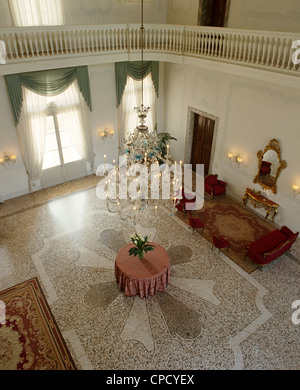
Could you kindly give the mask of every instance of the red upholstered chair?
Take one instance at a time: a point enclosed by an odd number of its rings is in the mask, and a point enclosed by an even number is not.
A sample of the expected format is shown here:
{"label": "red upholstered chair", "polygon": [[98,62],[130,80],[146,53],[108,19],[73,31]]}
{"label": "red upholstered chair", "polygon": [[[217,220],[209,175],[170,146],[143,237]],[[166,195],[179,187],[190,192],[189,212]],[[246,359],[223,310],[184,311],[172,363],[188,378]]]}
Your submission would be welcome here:
{"label": "red upholstered chair", "polygon": [[187,209],[186,204],[187,203],[194,203],[196,200],[196,196],[192,194],[185,193],[184,190],[183,188],[182,190],[177,192],[175,196],[179,196],[180,193],[182,197],[182,199],[177,199],[177,202],[175,206],[177,209],[179,211],[185,214]]}
{"label": "red upholstered chair", "polygon": [[202,234],[205,226],[203,222],[199,218],[195,217],[194,218],[190,212],[187,212],[189,220],[189,225],[193,230],[194,233],[195,229],[202,229]]}
{"label": "red upholstered chair", "polygon": [[221,250],[221,249],[225,249],[229,250],[229,246],[230,246],[228,241],[221,236],[219,235],[214,234],[212,235],[213,239],[212,250],[215,246],[218,250],[219,248],[219,254]]}
{"label": "red upholstered chair", "polygon": [[181,194],[182,199],[180,199],[180,202],[187,203],[194,203],[196,200],[196,196],[193,194],[185,193],[184,189],[182,187],[182,189],[177,191],[176,193],[176,197],[177,197]]}
{"label": "red upholstered chair", "polygon": [[183,200],[180,200],[175,206],[175,207],[178,211],[183,213],[185,216],[185,205]]}
{"label": "red upholstered chair", "polygon": [[213,174],[215,175],[208,175],[205,179],[205,191],[209,196],[213,198],[219,196],[225,195],[226,193],[226,189],[227,183],[218,179],[218,174]]}
{"label": "red upholstered chair", "polygon": [[192,194],[186,193],[185,192],[183,188],[182,190],[182,196],[184,201],[186,202],[190,202],[192,203],[196,201],[196,196]]}
{"label": "red upholstered chair", "polygon": [[270,175],[271,171],[271,165],[272,165],[271,163],[266,161],[262,161],[261,164],[260,175],[264,176],[269,175]]}

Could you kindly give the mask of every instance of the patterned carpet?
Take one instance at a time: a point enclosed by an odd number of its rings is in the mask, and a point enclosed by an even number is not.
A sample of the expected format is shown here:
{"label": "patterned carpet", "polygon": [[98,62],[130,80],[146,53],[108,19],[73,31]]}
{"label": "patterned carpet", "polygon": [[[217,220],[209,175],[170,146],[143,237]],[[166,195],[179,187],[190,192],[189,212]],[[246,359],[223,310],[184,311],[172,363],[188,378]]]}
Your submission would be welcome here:
{"label": "patterned carpet", "polygon": [[30,280],[8,289],[0,293],[0,301],[5,303],[4,319],[0,326],[0,370],[74,370],[76,368],[50,310],[36,278]]}
{"label": "patterned carpet", "polygon": [[202,220],[205,226],[204,236],[210,241],[212,241],[212,234],[220,235],[226,239],[230,244],[229,251],[224,252],[234,261],[247,272],[251,273],[259,267],[248,258],[245,258],[245,254],[247,245],[273,230],[277,228],[270,222],[265,220],[231,199],[227,197],[220,197],[210,201],[206,201],[202,209],[194,213],[198,217]]}

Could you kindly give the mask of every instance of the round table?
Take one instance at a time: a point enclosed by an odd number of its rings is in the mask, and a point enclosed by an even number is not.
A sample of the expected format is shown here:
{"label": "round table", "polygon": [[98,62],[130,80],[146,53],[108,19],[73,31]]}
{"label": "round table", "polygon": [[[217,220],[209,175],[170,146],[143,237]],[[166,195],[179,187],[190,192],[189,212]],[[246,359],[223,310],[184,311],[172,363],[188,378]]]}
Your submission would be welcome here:
{"label": "round table", "polygon": [[169,256],[166,250],[162,247],[154,243],[148,243],[155,246],[154,250],[147,253],[142,260],[138,257],[130,256],[128,251],[134,246],[133,242],[123,247],[118,254],[115,263],[115,276],[120,290],[124,291],[125,295],[130,297],[138,295],[142,298],[150,296],[154,296],[157,291],[165,291],[170,281],[170,277],[171,269]]}

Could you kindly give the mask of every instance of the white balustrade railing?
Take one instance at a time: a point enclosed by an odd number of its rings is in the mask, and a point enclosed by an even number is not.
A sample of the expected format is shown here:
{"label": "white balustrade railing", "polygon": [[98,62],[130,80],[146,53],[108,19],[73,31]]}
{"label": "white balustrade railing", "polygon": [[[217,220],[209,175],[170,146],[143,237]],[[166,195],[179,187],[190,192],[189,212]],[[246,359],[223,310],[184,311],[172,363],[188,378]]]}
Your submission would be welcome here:
{"label": "white balustrade railing", "polygon": [[[283,72],[299,72],[300,66],[292,61],[293,49],[293,42],[299,40],[300,36],[290,33],[282,33],[263,31],[254,31],[207,27],[194,27],[163,25],[145,25],[145,32],[144,39],[145,51],[160,53],[167,53],[211,59],[259,67],[266,67]],[[7,54],[7,63],[16,63],[32,59],[58,58],[59,56],[72,55],[101,54],[123,52],[130,53],[141,49],[141,40],[140,25],[122,25],[90,26],[65,26],[0,29],[0,40],[5,41]]]}
{"label": "white balustrade railing", "polygon": [[292,56],[294,50],[292,46],[294,41],[300,40],[300,35],[284,33],[239,30],[219,29],[188,28],[186,31],[185,44],[185,52],[202,56],[215,58],[221,60],[227,60],[247,64],[257,65],[292,71],[299,71],[299,65],[293,63]]}

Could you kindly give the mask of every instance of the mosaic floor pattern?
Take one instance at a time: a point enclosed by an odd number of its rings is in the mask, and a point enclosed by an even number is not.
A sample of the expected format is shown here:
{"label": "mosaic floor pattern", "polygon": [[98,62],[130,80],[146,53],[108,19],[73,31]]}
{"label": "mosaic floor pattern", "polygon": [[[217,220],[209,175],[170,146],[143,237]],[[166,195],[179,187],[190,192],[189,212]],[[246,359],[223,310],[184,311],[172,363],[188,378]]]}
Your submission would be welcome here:
{"label": "mosaic floor pattern", "polygon": [[170,214],[163,206],[159,210],[159,221],[154,230],[154,240],[168,251],[171,261],[171,282],[166,291],[145,300],[127,297],[119,290],[114,278],[114,261],[119,249],[130,241],[131,236],[135,231],[131,220],[120,220],[117,216],[106,211],[104,202],[97,199],[95,189],[89,189],[7,217],[1,220],[0,231],[0,290],[37,276],[55,318],[78,369],[113,370],[146,369],[192,369],[196,370],[213,369],[290,369],[300,369],[299,354],[300,348],[299,327],[292,323],[292,303],[300,298],[299,283],[300,265],[287,256],[271,264],[262,272],[258,270],[249,275],[227,257],[212,250],[210,243],[197,233],[193,234],[186,224]]}

